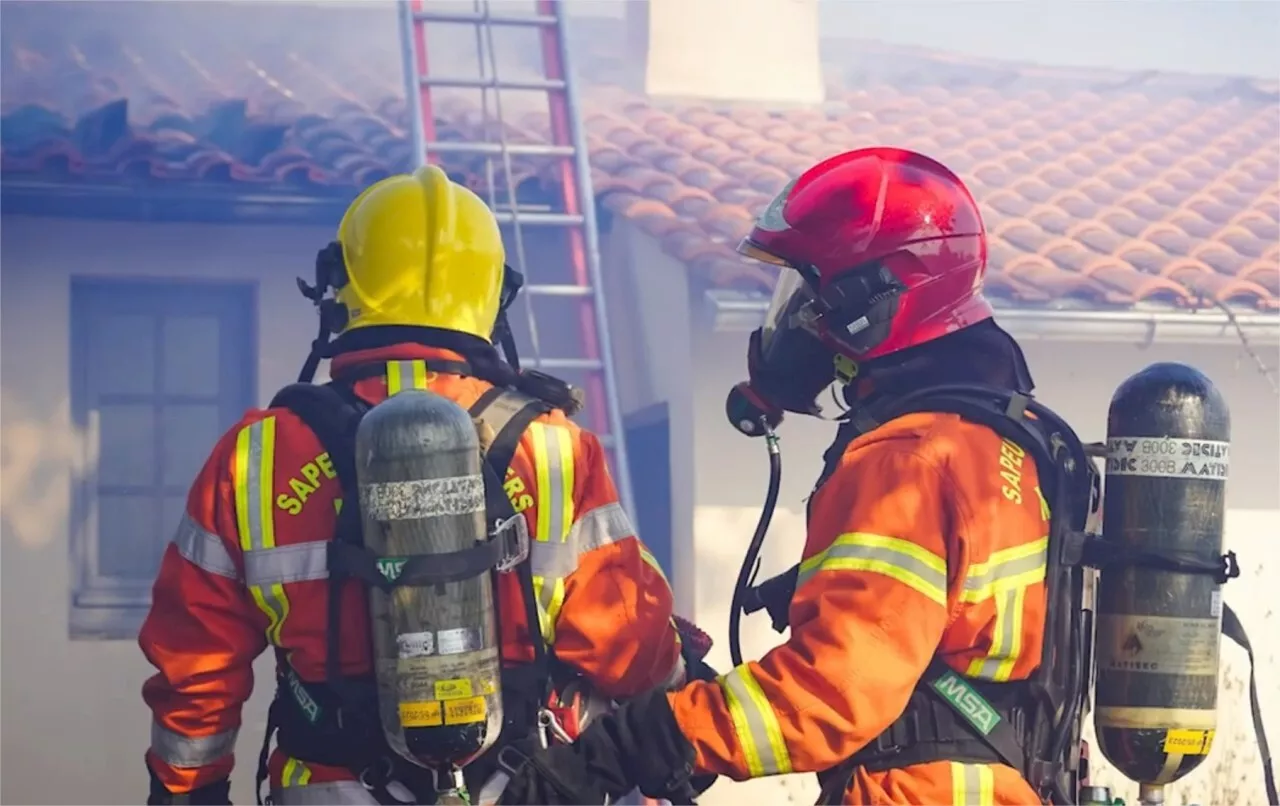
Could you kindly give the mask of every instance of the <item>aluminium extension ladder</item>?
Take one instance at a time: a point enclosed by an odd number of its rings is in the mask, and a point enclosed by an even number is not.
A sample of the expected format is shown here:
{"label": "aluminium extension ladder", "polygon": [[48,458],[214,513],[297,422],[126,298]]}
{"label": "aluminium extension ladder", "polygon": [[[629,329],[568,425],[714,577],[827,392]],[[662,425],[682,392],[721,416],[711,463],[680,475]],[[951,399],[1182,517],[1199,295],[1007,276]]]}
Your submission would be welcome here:
{"label": "aluminium extension ladder", "polygon": [[[565,11],[558,0],[534,0],[532,13],[506,12],[515,4],[504,1],[495,14],[488,0],[473,0],[471,12],[430,11],[423,0],[399,0],[401,47],[416,167],[440,161],[441,156],[483,161],[487,187],[475,189],[485,195],[503,228],[510,262],[526,277],[519,305],[527,312],[522,322],[513,309],[510,318],[521,349],[530,348],[520,363],[572,381],[586,393],[585,425],[597,434],[608,455],[621,503],[634,519],[633,499],[602,283],[594,199],[585,140],[565,35]],[[433,90],[478,92],[485,135],[481,141],[440,141],[433,106]],[[494,29],[521,29],[536,36],[541,53],[540,78],[500,78],[494,40]],[[429,68],[428,30],[435,27],[474,36],[477,63],[474,75],[435,75]],[[508,143],[503,101],[515,94],[536,94],[549,119],[550,144]],[[550,202],[532,206],[521,200],[513,174],[513,158],[552,160],[557,190]],[[562,343],[545,357],[543,341],[554,341],[558,335]],[[565,342],[563,322],[576,322],[576,332]],[[526,245],[533,254],[532,266],[526,256]],[[539,253],[554,255],[550,261]]]}

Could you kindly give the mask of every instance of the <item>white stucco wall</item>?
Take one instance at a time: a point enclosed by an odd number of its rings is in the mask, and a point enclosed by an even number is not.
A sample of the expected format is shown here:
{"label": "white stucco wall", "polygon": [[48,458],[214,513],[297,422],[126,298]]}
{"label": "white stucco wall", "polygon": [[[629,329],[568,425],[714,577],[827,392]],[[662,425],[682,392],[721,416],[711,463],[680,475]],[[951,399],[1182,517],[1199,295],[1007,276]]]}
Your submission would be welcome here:
{"label": "white stucco wall", "polygon": [[[311,276],[315,251],[330,240],[331,229],[153,225],[62,221],[5,216],[0,255],[0,436],[2,513],[0,547],[3,732],[0,759],[4,771],[0,799],[6,803],[141,803],[148,788],[142,756],[149,742],[150,717],[140,698],[140,686],[151,670],[133,641],[72,641],[68,639],[68,507],[82,437],[73,431],[69,410],[69,279],[72,275],[138,277],[156,276],[255,281],[258,285],[259,402],[264,403],[280,387],[294,379],[314,333],[314,309],[296,293],[295,275]],[[236,803],[253,803],[252,781],[267,705],[273,690],[270,655],[264,655],[257,667],[258,686],[245,713],[232,796]]]}

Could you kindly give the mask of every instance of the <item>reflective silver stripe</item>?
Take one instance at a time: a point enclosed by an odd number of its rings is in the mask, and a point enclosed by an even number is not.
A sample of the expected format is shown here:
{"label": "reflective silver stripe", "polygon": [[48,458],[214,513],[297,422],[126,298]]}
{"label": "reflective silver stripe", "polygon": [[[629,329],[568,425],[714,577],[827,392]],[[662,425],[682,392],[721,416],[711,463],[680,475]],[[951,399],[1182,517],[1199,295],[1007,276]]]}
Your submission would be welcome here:
{"label": "reflective silver stripe", "polygon": [[[264,547],[265,533],[263,519],[263,471],[264,435],[268,420],[272,420],[269,450],[274,460],[274,418],[268,418],[249,425],[247,475],[245,481],[245,501],[248,524],[248,545],[245,549],[259,549]],[[268,489],[267,494],[269,498],[272,491],[273,479],[265,479]],[[272,537],[274,542],[273,525],[272,523]]]}
{"label": "reflective silver stripe", "polygon": [[582,555],[590,551],[635,535],[634,528],[620,504],[614,503],[598,507],[588,512],[571,527],[564,543],[536,541],[530,545],[532,575],[549,579],[566,577],[576,569]]}
{"label": "reflective silver stripe", "polygon": [[990,766],[952,762],[951,766],[952,800],[955,806],[994,806],[994,773]]}
{"label": "reflective silver stripe", "polygon": [[777,717],[767,699],[752,675],[749,666],[743,665],[720,677],[719,682],[726,696],[726,700],[738,739],[742,746],[751,778],[792,772],[792,765]]}
{"label": "reflective silver stripe", "polygon": [[856,570],[873,571],[898,580],[938,603],[945,605],[947,588],[946,565],[943,559],[921,547],[903,539],[862,533],[852,533],[841,536],[823,552],[802,563],[796,586],[798,590],[818,572],[826,570]]}
{"label": "reflective silver stripe", "polygon": [[571,545],[576,545],[579,555],[608,544],[635,535],[634,527],[619,502],[598,507],[584,514],[570,529],[568,541]]}
{"label": "reflective silver stripe", "polygon": [[250,585],[266,586],[286,583],[327,579],[329,575],[327,567],[327,541],[314,541],[303,543],[245,552],[245,582]]}
{"label": "reflective silver stripe", "polygon": [[357,781],[349,780],[272,789],[272,802],[281,806],[317,806],[357,804],[379,804],[378,800]]}
{"label": "reflective silver stripe", "polygon": [[1014,617],[1015,611],[1021,609],[1021,605],[1018,588],[997,594],[996,606],[998,613],[995,623],[996,633],[993,637],[988,656],[982,659],[980,667],[972,676],[987,680],[996,680],[1000,675],[1001,666],[1014,654],[1016,633],[1014,627],[1019,626],[1022,620]]}
{"label": "reflective silver stripe", "polygon": [[568,576],[577,568],[579,554],[574,545],[570,543],[552,543],[540,541],[532,541],[530,545],[530,566],[533,576],[545,578],[550,583],[553,579]]}
{"label": "reflective silver stripe", "polygon": [[185,512],[172,540],[182,557],[201,569],[213,574],[235,580],[240,578],[239,572],[221,537],[204,529]]}
{"label": "reflective silver stripe", "polygon": [[546,500],[550,502],[547,535],[538,537],[547,541],[559,541],[564,539],[570,526],[564,522],[566,508],[565,504],[566,500],[572,501],[573,489],[565,489],[566,472],[563,463],[563,455],[571,455],[571,445],[561,446],[562,442],[568,442],[570,437],[566,429],[556,426],[546,426],[540,430],[546,440],[547,473],[549,484],[548,496]]}
{"label": "reflective silver stripe", "polygon": [[238,728],[207,736],[197,737],[186,737],[172,731],[153,721],[151,729],[151,750],[161,759],[174,768],[199,768],[218,761],[233,752],[238,732]]}
{"label": "reflective silver stripe", "polygon": [[1028,544],[1024,547],[1033,552],[1028,555],[1000,561],[994,554],[990,562],[971,568],[963,583],[966,601],[981,600],[991,593],[993,588],[1001,587],[1001,583],[1009,580],[1007,584],[1017,585],[1011,578],[1026,574],[1032,575],[1035,579],[1027,581],[1042,581],[1044,577],[1047,560],[1047,539]]}

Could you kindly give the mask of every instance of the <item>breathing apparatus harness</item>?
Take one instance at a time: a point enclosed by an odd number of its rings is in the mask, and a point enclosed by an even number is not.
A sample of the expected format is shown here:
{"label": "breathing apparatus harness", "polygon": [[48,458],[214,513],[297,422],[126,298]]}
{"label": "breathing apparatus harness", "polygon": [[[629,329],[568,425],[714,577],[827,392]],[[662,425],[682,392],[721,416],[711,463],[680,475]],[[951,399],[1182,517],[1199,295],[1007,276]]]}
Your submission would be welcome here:
{"label": "breathing apparatus harness", "polygon": [[[375,676],[347,677],[340,668],[342,596],[350,581],[387,590],[404,585],[432,585],[495,570],[518,576],[528,625],[540,624],[530,565],[527,529],[505,493],[503,482],[522,435],[535,418],[559,408],[572,417],[583,405],[583,393],[557,378],[518,368],[518,358],[506,314],[524,280],[518,272],[507,266],[493,339],[502,344],[508,360],[504,364],[490,345],[466,335],[430,328],[386,326],[357,329],[330,341],[347,324],[346,306],[326,294],[347,284],[347,276],[340,245],[334,241],[317,256],[315,286],[298,279],[299,290],[318,307],[320,327],[297,382],[279,391],[269,406],[288,408],[309,427],[329,454],[343,491],[333,538],[327,546],[328,589],[325,681],[318,683],[303,682],[283,652],[277,652],[277,692],[269,711],[267,730],[259,760],[257,787],[260,804],[272,735],[283,753],[302,761],[350,769],[380,803],[400,803],[387,787],[394,780],[409,788],[418,798],[449,788],[430,771],[400,758],[387,744],[378,716],[378,694]],[[406,563],[392,582],[381,571],[377,558],[364,545],[354,454],[356,428],[372,405],[355,394],[355,383],[384,372],[380,363],[354,367],[321,386],[310,383],[321,360],[340,352],[383,347],[409,341],[458,352],[465,360],[428,360],[429,371],[477,377],[494,384],[470,409],[471,418],[484,421],[495,432],[482,464],[486,517],[491,539],[464,551],[431,556],[428,568]],[[539,635],[533,635],[534,662],[502,668],[505,721],[499,743],[465,769],[468,786],[476,790],[497,767],[505,745],[536,733],[556,732],[556,720],[547,718],[547,705],[560,691],[561,706],[573,687],[555,685],[569,678]]]}
{"label": "breathing apparatus harness", "polygon": [[[1136,551],[1085,532],[1087,520],[1101,502],[1101,479],[1090,457],[1098,454],[1097,446],[1085,447],[1062,418],[1026,394],[984,385],[945,384],[851,410],[824,458],[825,466],[815,491],[829,478],[852,440],[898,417],[921,412],[950,413],[990,429],[1024,449],[1034,461],[1051,515],[1045,583],[1047,606],[1042,660],[1030,679],[996,684],[963,678],[936,656],[917,685],[903,713],[886,731],[842,764],[818,776],[823,788],[821,803],[838,803],[857,768],[881,770],[940,760],[1004,764],[1019,770],[1041,797],[1054,804],[1073,804],[1088,779],[1087,760],[1080,757],[1082,720],[1088,709],[1093,665],[1093,620],[1090,577],[1096,569],[1117,566],[1141,567],[1208,575],[1222,582],[1240,575],[1234,554],[1208,557],[1180,552]],[[789,627],[789,607],[797,585],[799,566],[756,585],[758,554],[775,508],[781,470],[775,427],[782,417],[742,385],[729,397],[728,414],[735,427],[748,436],[766,436],[770,465],[769,493],[739,575],[730,627],[730,644],[735,666],[742,663],[738,632],[740,614],[765,610],[779,633]],[[1252,649],[1236,614],[1224,602],[1222,633],[1246,650],[1250,664],[1250,700],[1270,804],[1277,802],[1268,746],[1258,706]]]}

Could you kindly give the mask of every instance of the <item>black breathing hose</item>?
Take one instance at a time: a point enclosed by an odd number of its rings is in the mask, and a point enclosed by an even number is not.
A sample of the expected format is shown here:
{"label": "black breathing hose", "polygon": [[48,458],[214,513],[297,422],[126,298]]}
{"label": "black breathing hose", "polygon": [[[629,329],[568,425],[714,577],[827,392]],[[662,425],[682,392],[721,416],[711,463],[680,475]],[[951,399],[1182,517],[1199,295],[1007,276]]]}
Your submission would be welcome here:
{"label": "black breathing hose", "polygon": [[770,476],[765,500],[753,535],[739,572],[732,599],[729,627],[729,639],[731,658],[734,668],[743,663],[740,641],[740,622],[744,609],[744,599],[754,584],[759,567],[758,557],[773,516],[780,490],[782,468],[778,437],[765,417],[761,417],[758,421],[763,430],[769,457]]}

